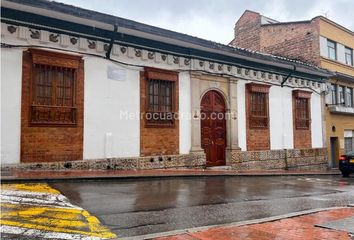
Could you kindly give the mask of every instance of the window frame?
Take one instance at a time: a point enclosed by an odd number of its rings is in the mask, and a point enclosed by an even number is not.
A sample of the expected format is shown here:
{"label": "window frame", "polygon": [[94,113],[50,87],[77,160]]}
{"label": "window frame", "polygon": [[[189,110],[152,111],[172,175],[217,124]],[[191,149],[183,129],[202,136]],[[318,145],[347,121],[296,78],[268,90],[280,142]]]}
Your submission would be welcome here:
{"label": "window frame", "polygon": [[[178,109],[178,72],[160,69],[149,67],[145,67],[144,69],[145,97],[146,95],[144,113],[145,127],[154,127],[171,128],[175,127],[176,116]],[[158,102],[158,107],[157,111],[151,109],[150,100],[150,81],[157,81],[159,85]],[[171,111],[161,109],[164,105],[162,104],[163,100],[161,100],[165,97],[160,90],[163,83],[169,83],[166,85],[170,85],[170,102]],[[152,116],[157,116],[161,119],[148,119]]]}
{"label": "window frame", "polygon": [[[354,62],[353,53],[353,49],[349,48],[350,47],[345,47],[345,63],[350,66],[354,66],[353,60]],[[350,63],[347,62],[347,56],[351,56],[348,58],[350,59]],[[349,52],[349,53],[347,52],[348,50]]]}
{"label": "window frame", "polygon": [[339,100],[338,104],[341,105],[345,106],[346,104],[346,95],[345,86],[339,85],[338,86],[338,96]]}
{"label": "window frame", "polygon": [[[311,128],[311,92],[299,90],[295,90],[293,91],[294,111],[294,121],[295,129],[298,130],[310,130]],[[306,103],[305,111],[307,116],[304,118],[299,110],[299,109],[298,105],[299,101],[305,101]],[[304,121],[306,126],[302,126]]]}
{"label": "window frame", "polygon": [[[269,85],[253,83],[249,83],[245,86],[247,86],[247,101],[248,105],[247,109],[248,123],[248,128],[251,129],[268,129],[270,128],[269,109],[269,90],[271,86]],[[262,111],[264,115],[257,115],[252,114],[256,111],[253,111],[255,102],[252,101],[253,97],[255,97],[256,95],[256,98],[262,96],[263,100],[263,108],[262,106],[263,111]],[[258,124],[263,121],[263,125]],[[259,105],[259,102],[255,104]],[[258,107],[260,106],[256,106],[256,110]],[[256,112],[258,111],[257,109]]]}
{"label": "window frame", "polygon": [[[354,150],[353,147],[354,141],[353,137],[344,137],[344,150],[345,154],[349,152],[352,152]],[[349,144],[348,143],[349,140]],[[348,148],[349,145],[349,149]]]}
{"label": "window frame", "polygon": [[[346,97],[345,103],[346,101],[346,106],[349,107],[353,108],[354,106],[353,92],[353,88],[349,87],[346,87],[345,94],[345,99]],[[348,91],[349,89],[349,93]]]}
{"label": "window frame", "polygon": [[334,84],[331,84],[331,102],[332,100],[331,104],[336,105],[338,104],[338,95],[337,91],[338,89],[338,85]]}
{"label": "window frame", "polygon": [[[80,62],[83,58],[80,56],[70,55],[66,54],[35,49],[28,49],[31,57],[31,64],[29,96],[29,120],[28,122],[30,127],[77,127],[78,121],[77,97],[78,93],[78,72]],[[55,73],[52,76],[50,87],[51,87],[51,92],[50,96],[51,100],[51,104],[38,104],[38,96],[37,92],[38,82],[36,82],[38,70],[38,65],[45,69],[49,69]],[[58,105],[57,92],[59,88],[58,86],[60,69],[67,69],[73,72],[71,95],[71,105]],[[38,116],[44,112],[48,115],[48,121],[41,121]],[[66,116],[70,116],[71,121],[65,121]],[[64,115],[64,121],[59,121],[63,113]],[[50,120],[50,118],[55,118],[58,120]],[[59,114],[59,120],[57,119]]]}
{"label": "window frame", "polygon": [[[335,60],[337,60],[337,43],[334,41],[327,39],[327,53],[328,59]],[[331,57],[330,50],[333,49],[334,53],[334,58]],[[333,44],[333,47],[329,45],[329,44]]]}

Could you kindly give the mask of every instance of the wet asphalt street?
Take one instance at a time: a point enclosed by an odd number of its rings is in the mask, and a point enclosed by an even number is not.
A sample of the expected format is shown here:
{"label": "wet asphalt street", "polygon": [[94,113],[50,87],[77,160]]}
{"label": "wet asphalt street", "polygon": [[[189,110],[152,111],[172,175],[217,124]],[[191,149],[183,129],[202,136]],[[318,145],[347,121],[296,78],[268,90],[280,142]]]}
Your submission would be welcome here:
{"label": "wet asphalt street", "polygon": [[350,203],[354,203],[354,177],[344,179],[339,176],[272,176],[268,177],[206,177],[150,179],[96,181],[71,181],[51,183],[52,186],[60,191],[74,203],[84,208],[101,220],[102,224],[108,227],[120,237],[141,235],[194,227],[228,223],[262,218],[311,209],[338,206],[345,206]]}

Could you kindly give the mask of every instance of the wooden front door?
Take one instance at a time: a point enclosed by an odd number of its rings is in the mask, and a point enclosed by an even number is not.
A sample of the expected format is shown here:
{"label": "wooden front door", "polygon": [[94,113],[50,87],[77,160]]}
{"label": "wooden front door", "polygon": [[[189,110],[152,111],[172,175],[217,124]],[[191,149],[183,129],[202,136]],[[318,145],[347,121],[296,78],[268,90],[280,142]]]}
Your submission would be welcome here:
{"label": "wooden front door", "polygon": [[211,90],[204,95],[201,102],[201,144],[206,154],[206,160],[207,166],[216,166],[225,165],[226,136],[226,130],[225,107],[225,102],[223,96],[219,93],[217,91]]}

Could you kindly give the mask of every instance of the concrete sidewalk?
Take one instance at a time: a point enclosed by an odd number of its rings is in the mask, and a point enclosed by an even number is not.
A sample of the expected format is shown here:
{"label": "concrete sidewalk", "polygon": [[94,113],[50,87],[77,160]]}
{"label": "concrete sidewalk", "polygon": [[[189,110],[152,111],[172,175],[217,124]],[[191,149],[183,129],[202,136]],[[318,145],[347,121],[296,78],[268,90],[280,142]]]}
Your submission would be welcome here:
{"label": "concrete sidewalk", "polygon": [[340,174],[339,170],[318,171],[298,170],[279,170],[239,171],[215,168],[213,169],[167,169],[145,170],[58,170],[54,171],[46,170],[18,170],[2,171],[1,174],[2,181],[38,180],[74,179],[101,179],[118,178],[165,177],[180,177],[209,176],[266,176],[307,175],[338,175]]}
{"label": "concrete sidewalk", "polygon": [[354,208],[347,207],[349,208],[343,208],[318,212],[299,216],[280,219],[279,220],[263,222],[255,224],[243,225],[242,226],[229,224],[229,226],[213,227],[204,230],[196,231],[191,230],[190,233],[188,230],[184,233],[162,237],[156,237],[151,239],[160,240],[178,240],[182,239],[187,240],[217,240],[219,239],[226,240],[230,239],[235,240],[242,240],[246,239],[251,240],[267,240],[280,239],[284,240],[291,239],[311,240],[315,239],[322,240],[331,240],[336,239],[347,240],[354,239],[349,232],[341,230],[319,227],[319,225],[330,223],[334,221],[348,219],[354,217]]}

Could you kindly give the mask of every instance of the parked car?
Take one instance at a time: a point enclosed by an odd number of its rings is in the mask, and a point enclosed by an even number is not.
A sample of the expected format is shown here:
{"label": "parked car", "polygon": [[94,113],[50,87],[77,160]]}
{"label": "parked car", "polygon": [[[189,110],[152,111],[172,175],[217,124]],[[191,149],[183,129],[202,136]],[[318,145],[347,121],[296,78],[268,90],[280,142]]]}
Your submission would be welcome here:
{"label": "parked car", "polygon": [[352,173],[354,173],[354,151],[350,152],[349,152],[344,155],[341,155],[339,159],[339,169],[341,172],[343,177],[350,177],[348,176]]}

